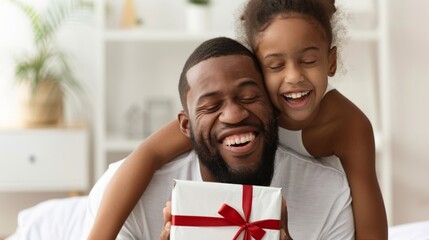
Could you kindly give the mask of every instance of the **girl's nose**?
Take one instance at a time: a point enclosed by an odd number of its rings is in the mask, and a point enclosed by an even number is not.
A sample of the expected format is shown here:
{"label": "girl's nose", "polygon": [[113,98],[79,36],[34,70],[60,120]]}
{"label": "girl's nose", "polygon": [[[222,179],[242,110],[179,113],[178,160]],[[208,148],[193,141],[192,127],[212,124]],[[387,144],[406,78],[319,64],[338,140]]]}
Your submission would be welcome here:
{"label": "girl's nose", "polygon": [[296,84],[302,81],[304,81],[304,77],[301,72],[299,68],[293,64],[291,64],[285,68],[284,81],[289,84]]}

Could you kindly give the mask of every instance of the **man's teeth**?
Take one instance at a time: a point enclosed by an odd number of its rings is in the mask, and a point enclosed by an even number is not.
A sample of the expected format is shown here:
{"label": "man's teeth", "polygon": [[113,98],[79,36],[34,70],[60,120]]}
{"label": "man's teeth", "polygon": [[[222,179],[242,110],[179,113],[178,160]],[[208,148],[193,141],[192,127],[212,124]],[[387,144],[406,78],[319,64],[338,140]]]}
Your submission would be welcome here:
{"label": "man's teeth", "polygon": [[302,97],[308,95],[308,93],[311,91],[306,91],[302,92],[297,92],[285,94],[284,96],[288,98],[297,99]]}
{"label": "man's teeth", "polygon": [[223,145],[228,146],[236,145],[239,144],[243,144],[249,142],[250,142],[255,139],[255,135],[252,133],[247,133],[249,134],[236,135],[225,138],[223,142]]}

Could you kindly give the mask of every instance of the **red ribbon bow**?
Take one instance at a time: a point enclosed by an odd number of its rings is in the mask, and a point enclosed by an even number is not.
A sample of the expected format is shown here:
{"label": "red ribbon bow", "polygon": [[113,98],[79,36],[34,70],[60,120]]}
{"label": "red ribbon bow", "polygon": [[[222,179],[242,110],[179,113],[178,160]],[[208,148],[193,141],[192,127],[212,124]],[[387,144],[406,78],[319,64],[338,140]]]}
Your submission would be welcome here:
{"label": "red ribbon bow", "polygon": [[218,212],[223,218],[210,217],[186,216],[178,215],[172,216],[172,226],[201,226],[210,227],[233,226],[239,226],[240,228],[233,238],[233,240],[237,239],[244,230],[244,240],[251,240],[252,237],[257,240],[261,240],[265,234],[265,229],[278,230],[280,229],[280,220],[270,219],[262,220],[249,223],[249,219],[251,214],[252,204],[253,187],[250,185],[243,185],[243,189],[242,206],[245,218],[240,215],[237,210],[224,203]]}

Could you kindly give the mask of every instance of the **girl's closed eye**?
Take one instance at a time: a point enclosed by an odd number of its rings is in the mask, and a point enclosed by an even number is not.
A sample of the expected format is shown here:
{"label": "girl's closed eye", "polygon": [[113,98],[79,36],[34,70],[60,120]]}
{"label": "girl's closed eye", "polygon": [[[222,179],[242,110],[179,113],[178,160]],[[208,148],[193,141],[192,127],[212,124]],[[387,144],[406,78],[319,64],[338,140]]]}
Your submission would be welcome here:
{"label": "girl's closed eye", "polygon": [[318,63],[317,59],[311,58],[307,59],[303,59],[301,62],[304,66],[309,67],[316,65],[317,61]]}
{"label": "girl's closed eye", "polygon": [[284,69],[285,65],[283,62],[277,62],[273,63],[268,63],[266,66],[266,67],[269,71],[274,72],[280,71]]}

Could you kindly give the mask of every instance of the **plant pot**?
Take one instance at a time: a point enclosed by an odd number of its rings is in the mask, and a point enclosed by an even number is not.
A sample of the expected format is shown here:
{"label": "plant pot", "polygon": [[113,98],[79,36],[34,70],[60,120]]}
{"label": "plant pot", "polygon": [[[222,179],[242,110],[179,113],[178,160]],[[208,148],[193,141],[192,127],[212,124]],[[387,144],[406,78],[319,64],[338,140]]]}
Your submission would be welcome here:
{"label": "plant pot", "polygon": [[35,127],[60,124],[63,116],[63,92],[58,83],[49,81],[43,81],[38,88],[34,90],[27,84],[21,84],[19,96],[23,125],[30,127]]}
{"label": "plant pot", "polygon": [[206,31],[208,31],[210,23],[210,11],[209,7],[205,5],[193,4],[187,4],[186,9],[186,20],[187,28],[188,32],[193,33],[200,33]]}

